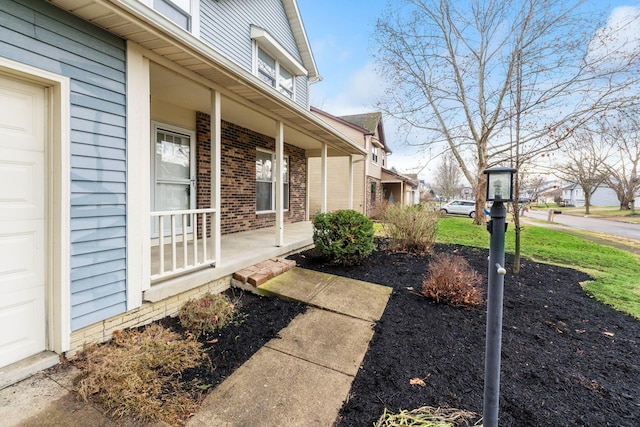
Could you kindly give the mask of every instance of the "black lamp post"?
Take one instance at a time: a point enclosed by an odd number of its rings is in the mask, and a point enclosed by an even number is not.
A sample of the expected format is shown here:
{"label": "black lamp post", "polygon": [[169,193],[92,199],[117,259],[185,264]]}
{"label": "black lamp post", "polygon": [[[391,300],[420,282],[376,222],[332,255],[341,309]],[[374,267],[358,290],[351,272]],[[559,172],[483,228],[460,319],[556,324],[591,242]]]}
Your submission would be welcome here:
{"label": "black lamp post", "polygon": [[504,202],[513,202],[513,174],[518,171],[512,168],[500,167],[493,167],[483,171],[487,176],[487,185],[486,200],[494,202],[489,213],[491,218],[486,225],[490,235],[490,248],[488,276],[487,311],[485,362],[483,416],[483,426],[488,427],[498,427],[498,419],[500,378],[501,344],[504,276],[506,272],[504,265],[504,245],[506,228],[506,215],[507,211]]}

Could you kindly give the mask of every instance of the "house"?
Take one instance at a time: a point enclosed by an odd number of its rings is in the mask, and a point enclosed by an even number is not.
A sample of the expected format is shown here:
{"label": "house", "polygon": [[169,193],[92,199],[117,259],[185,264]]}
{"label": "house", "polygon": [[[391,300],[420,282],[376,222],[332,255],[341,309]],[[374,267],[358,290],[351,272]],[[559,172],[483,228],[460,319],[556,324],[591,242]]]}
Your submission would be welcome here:
{"label": "house", "polygon": [[[368,216],[374,214],[376,206],[384,200],[382,172],[387,165],[387,156],[392,153],[385,140],[382,116],[380,112],[341,116],[335,116],[312,106],[311,111],[319,118],[349,138],[366,152],[366,156],[360,155],[339,156],[328,158],[326,165],[322,165],[322,159],[310,157],[308,166],[309,174],[309,209],[310,213],[331,211],[339,209],[352,209]],[[330,170],[327,190],[322,189],[320,178],[323,170]]]}
{"label": "house", "polygon": [[[607,186],[602,185],[597,187],[591,196],[590,203],[591,206],[616,206],[620,203],[614,190]],[[584,192],[580,186],[576,184],[570,184],[562,187],[562,199],[565,206],[573,206],[580,207],[585,205],[585,199]]]}
{"label": "house", "polygon": [[38,355],[71,356],[87,344],[108,340],[114,330],[136,326],[176,313],[183,302],[197,295],[228,289],[233,273],[263,260],[296,251],[311,244],[307,159],[366,155],[365,149],[309,112],[309,88],[319,77],[295,0],[264,0],[256,2],[201,0],[0,0],[0,183],[0,367]]}
{"label": "house", "polygon": [[382,168],[381,178],[383,193],[383,199],[390,204],[398,204],[401,206],[410,206],[418,203],[419,194],[418,189],[418,181],[417,174],[413,174],[413,176],[400,174],[385,168]]}

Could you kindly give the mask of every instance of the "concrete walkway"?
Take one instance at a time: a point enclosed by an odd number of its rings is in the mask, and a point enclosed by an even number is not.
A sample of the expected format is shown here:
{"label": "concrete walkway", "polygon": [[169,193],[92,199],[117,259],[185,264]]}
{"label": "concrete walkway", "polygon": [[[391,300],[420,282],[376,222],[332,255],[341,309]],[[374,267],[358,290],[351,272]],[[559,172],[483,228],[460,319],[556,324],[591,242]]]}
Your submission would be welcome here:
{"label": "concrete walkway", "polygon": [[261,285],[258,292],[301,301],[311,306],[305,313],[298,316],[274,339],[269,342],[211,393],[206,398],[197,414],[189,421],[188,426],[330,426],[334,423],[367,351],[369,342],[373,335],[374,322],[381,317],[391,292],[391,288],[303,269],[295,268]]}
{"label": "concrete walkway", "polygon": [[[299,315],[274,339],[269,342],[206,397],[199,410],[188,422],[188,426],[327,426],[334,423],[368,348],[374,324],[382,316],[392,288],[298,268],[294,268],[257,288],[260,293],[302,301],[310,306],[306,313]],[[3,426],[140,426],[129,422],[114,422],[102,415],[99,408],[78,401],[70,391],[77,372],[72,367],[59,365],[0,391],[0,418]],[[167,426],[163,422],[154,426]]]}

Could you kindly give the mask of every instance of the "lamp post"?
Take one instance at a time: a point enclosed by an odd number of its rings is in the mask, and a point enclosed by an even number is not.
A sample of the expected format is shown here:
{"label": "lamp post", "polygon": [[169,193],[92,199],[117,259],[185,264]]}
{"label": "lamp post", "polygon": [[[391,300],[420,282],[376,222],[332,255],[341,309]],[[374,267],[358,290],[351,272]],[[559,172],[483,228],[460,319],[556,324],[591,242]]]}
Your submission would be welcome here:
{"label": "lamp post", "polygon": [[485,361],[483,408],[483,426],[488,427],[498,427],[501,348],[503,296],[504,275],[506,271],[504,267],[504,244],[506,228],[506,215],[507,211],[504,202],[513,202],[513,174],[518,171],[512,168],[500,167],[493,167],[483,171],[487,176],[487,183],[486,200],[493,202],[490,212],[490,219],[487,224],[487,229],[490,234],[490,247],[488,277],[487,311]]}

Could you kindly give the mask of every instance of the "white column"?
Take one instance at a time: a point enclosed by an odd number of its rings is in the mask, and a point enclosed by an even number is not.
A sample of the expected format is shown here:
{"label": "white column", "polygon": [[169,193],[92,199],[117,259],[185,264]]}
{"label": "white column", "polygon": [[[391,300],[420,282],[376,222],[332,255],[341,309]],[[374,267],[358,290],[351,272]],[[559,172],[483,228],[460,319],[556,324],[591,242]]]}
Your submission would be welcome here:
{"label": "white column", "polygon": [[353,201],[354,173],[354,165],[353,156],[349,154],[349,163],[348,167],[349,181],[348,186],[349,184],[348,191],[348,209],[353,209]]}
{"label": "white column", "polygon": [[210,144],[211,148],[211,207],[216,209],[213,219],[212,229],[213,257],[216,262],[216,266],[220,266],[222,257],[220,244],[221,240],[221,103],[220,92],[216,90],[211,90],[211,122],[210,126],[211,138]]}
{"label": "white column", "polygon": [[127,42],[127,49],[127,165],[127,311],[142,306],[143,291],[150,289],[151,265],[151,255],[150,182],[151,176],[150,91],[149,60],[143,56],[142,48],[134,42]]}
{"label": "white column", "polygon": [[276,192],[276,213],[275,224],[276,234],[275,238],[276,242],[276,246],[281,247],[284,243],[284,229],[283,222],[284,218],[283,211],[283,195],[284,187],[283,182],[284,166],[284,127],[282,121],[276,121],[275,136],[276,160],[275,176]]}
{"label": "white column", "polygon": [[327,144],[322,142],[321,155],[321,189],[320,193],[321,201],[321,205],[320,209],[322,213],[327,213]]}

